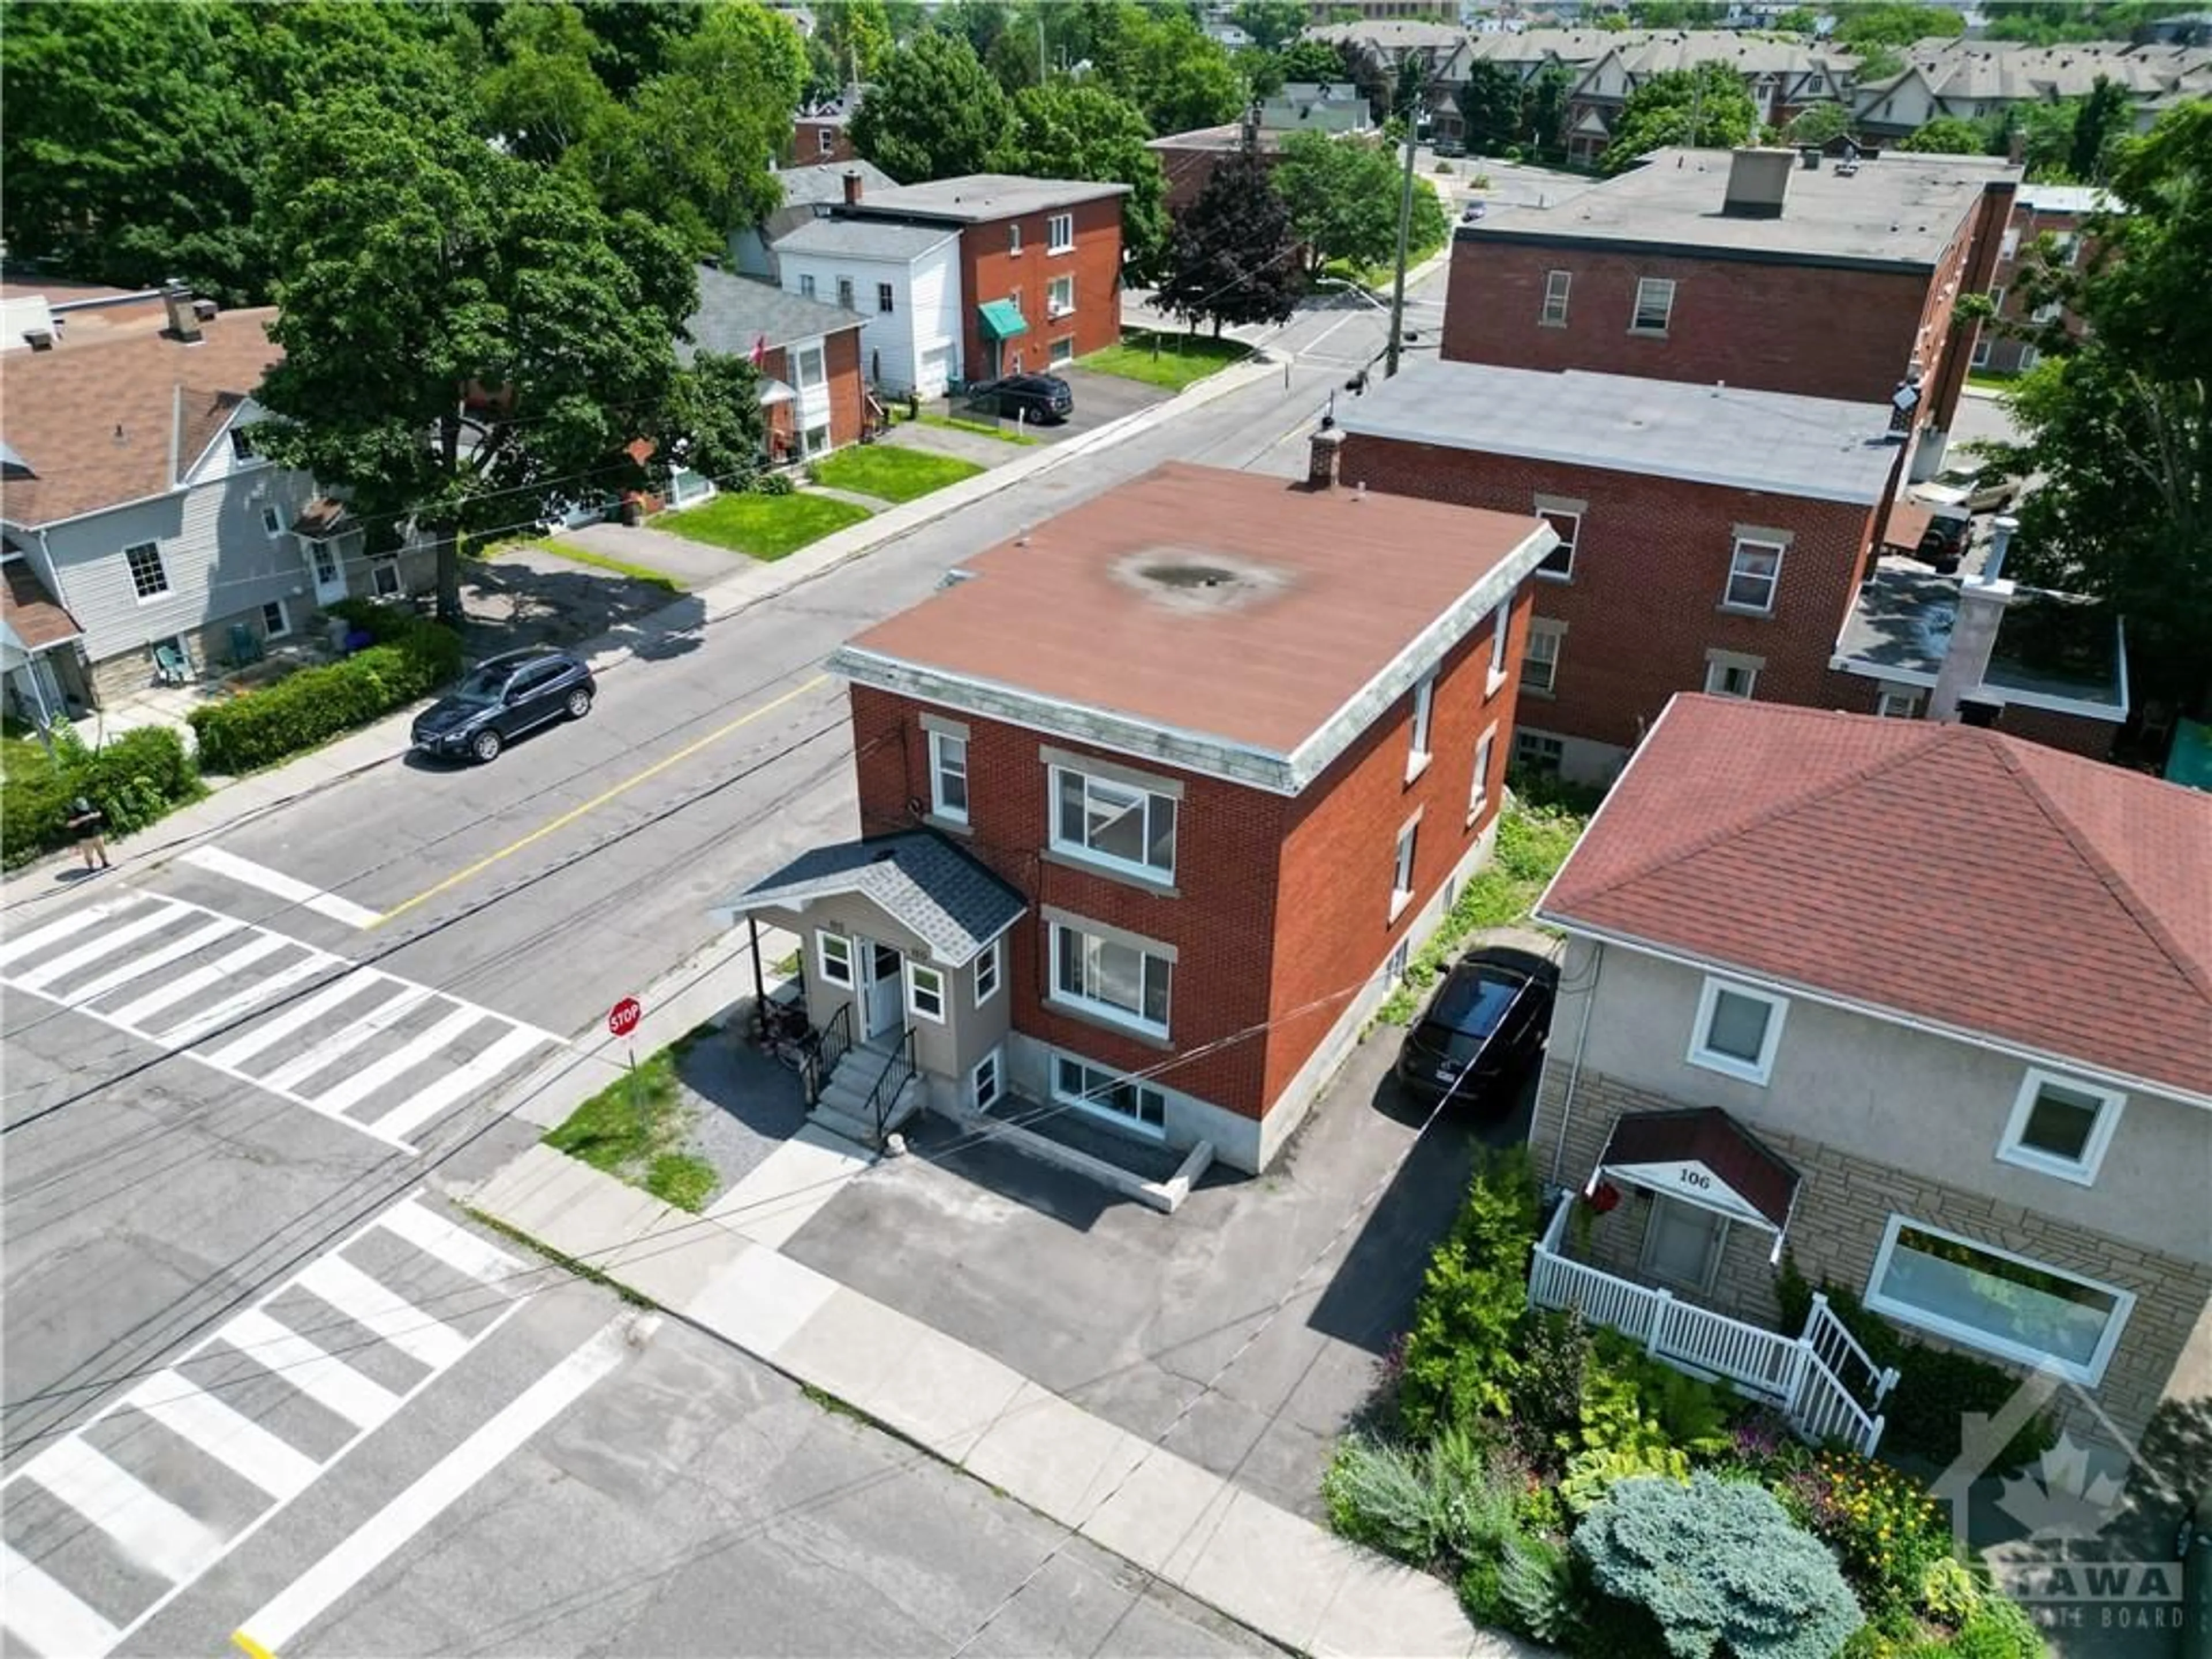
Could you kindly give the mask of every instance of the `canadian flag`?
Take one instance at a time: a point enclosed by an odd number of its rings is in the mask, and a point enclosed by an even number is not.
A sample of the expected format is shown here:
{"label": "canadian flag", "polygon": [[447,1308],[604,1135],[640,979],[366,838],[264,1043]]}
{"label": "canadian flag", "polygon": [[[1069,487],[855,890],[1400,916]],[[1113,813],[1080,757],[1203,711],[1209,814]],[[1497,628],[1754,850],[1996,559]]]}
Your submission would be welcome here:
{"label": "canadian flag", "polygon": [[767,344],[764,334],[757,337],[750,355],[750,361],[757,368],[763,366],[767,350]]}

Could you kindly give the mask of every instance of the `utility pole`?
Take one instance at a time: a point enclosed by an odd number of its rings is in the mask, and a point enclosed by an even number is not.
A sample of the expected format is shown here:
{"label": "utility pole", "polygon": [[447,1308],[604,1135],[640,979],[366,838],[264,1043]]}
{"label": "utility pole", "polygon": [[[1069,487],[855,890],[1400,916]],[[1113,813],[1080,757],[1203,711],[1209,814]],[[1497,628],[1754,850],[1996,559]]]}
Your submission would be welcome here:
{"label": "utility pole", "polygon": [[1037,9],[1037,21],[1039,61],[1039,84],[1041,88],[1048,83],[1048,70],[1044,8],[1041,5]]}
{"label": "utility pole", "polygon": [[1405,159],[1397,231],[1394,289],[1386,360],[1386,378],[1395,377],[1401,363],[1410,221],[1415,179],[1416,130],[1414,111],[1410,107],[1405,113]]}

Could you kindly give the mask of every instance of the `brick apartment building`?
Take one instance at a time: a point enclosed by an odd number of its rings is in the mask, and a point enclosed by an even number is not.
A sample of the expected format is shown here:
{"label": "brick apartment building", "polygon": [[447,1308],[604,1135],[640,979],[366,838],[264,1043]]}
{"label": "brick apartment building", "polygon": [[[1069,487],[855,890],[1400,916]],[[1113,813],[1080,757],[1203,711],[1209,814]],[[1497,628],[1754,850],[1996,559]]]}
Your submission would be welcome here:
{"label": "brick apartment building", "polygon": [[1553,540],[1536,519],[1170,464],[978,555],[929,599],[848,643],[831,662],[850,682],[861,840],[813,851],[727,902],[721,914],[769,918],[802,935],[808,1010],[837,1060],[817,1115],[856,1115],[865,1083],[907,1056],[919,1103],[964,1120],[1025,1100],[1016,1120],[1069,1115],[1135,1143],[1256,1171],[1268,1162],[1492,839],[1528,607],[1528,578]]}
{"label": "brick apartment building", "polygon": [[794,167],[851,161],[858,157],[850,140],[849,125],[861,102],[864,88],[850,84],[835,97],[804,105],[794,116],[790,161]]}
{"label": "brick apartment building", "polygon": [[[2088,220],[2096,214],[2119,210],[2120,204],[2108,193],[2089,186],[2024,184],[2019,190],[1988,289],[1999,322],[2016,327],[2057,319],[2062,313],[2053,304],[2031,312],[2020,278],[2039,258],[2039,244],[2046,234],[2057,238],[2057,251],[2069,265],[2093,256],[2098,245],[2085,234]],[[1972,367],[2000,375],[2024,373],[2036,365],[2039,354],[2036,345],[2002,329],[1984,325],[1972,348]],[[2066,317],[2069,332],[2079,331],[2078,319]]]}
{"label": "brick apartment building", "polygon": [[1024,369],[1037,371],[1115,343],[1121,333],[1121,201],[1128,188],[1120,184],[1033,179],[1002,174],[974,174],[876,191],[864,191],[851,174],[839,217],[957,230],[959,237],[960,357],[964,378],[975,380]]}
{"label": "brick apartment building", "polygon": [[1887,401],[1907,380],[1921,388],[1913,420],[1928,438],[1911,464],[1915,478],[1933,475],[1965,380],[1971,341],[1954,348],[1952,321],[1958,295],[1990,282],[2019,172],[2003,162],[1977,158],[1887,155],[1850,167],[1784,150],[1668,151],[1554,208],[1502,207],[1456,230],[1440,351],[1446,360],[1524,368],[1577,369],[1862,402]]}

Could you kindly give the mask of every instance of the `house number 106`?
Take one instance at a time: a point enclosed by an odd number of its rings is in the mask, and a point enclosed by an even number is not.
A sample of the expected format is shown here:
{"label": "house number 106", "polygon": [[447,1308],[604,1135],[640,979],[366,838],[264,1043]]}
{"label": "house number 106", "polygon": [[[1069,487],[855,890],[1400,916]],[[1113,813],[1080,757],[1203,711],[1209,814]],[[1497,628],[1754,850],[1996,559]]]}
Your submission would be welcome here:
{"label": "house number 106", "polygon": [[1678,1182],[1702,1190],[1711,1189],[1712,1184],[1711,1177],[1702,1170],[1684,1170],[1678,1172]]}

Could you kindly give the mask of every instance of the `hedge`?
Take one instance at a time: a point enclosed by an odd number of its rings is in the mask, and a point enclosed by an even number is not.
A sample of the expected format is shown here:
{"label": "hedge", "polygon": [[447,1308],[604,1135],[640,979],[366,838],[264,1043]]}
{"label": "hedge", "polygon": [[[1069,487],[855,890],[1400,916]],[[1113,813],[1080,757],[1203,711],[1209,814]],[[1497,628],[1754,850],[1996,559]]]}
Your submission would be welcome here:
{"label": "hedge", "polygon": [[105,829],[111,836],[130,834],[205,793],[179,732],[165,726],[130,730],[95,750],[87,748],[68,726],[58,726],[52,734],[53,753],[24,740],[8,743],[5,787],[0,793],[0,862],[13,870],[71,842],[67,823],[77,796],[85,796],[105,814]]}
{"label": "hedge", "polygon": [[234,775],[283,760],[422,697],[459,672],[462,654],[459,639],[452,630],[394,607],[345,602],[331,609],[379,641],[337,663],[304,670],[227,702],[193,711],[189,717],[198,742],[200,763],[208,771]]}

